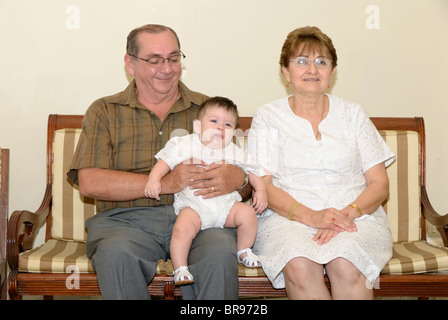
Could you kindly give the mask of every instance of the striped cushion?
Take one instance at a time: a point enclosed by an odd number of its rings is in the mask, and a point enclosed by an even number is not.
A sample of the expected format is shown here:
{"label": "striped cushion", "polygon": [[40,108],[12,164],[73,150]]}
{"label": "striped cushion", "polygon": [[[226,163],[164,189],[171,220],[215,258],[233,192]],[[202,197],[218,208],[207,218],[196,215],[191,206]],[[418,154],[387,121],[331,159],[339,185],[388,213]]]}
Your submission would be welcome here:
{"label": "striped cushion", "polygon": [[245,267],[245,266],[239,263],[238,264],[238,275],[244,277],[250,277],[261,276],[265,276],[265,274],[262,267],[252,268]]}
{"label": "striped cushion", "polygon": [[407,274],[433,272],[448,270],[448,249],[430,245],[421,239],[420,221],[421,217],[420,202],[420,151],[419,136],[417,132],[411,131],[380,130],[379,132],[388,145],[396,155],[396,161],[387,168],[390,185],[389,187],[390,195],[383,206],[387,213],[392,232],[394,244],[393,249],[393,256],[381,273],[383,274]]}
{"label": "striped cushion", "polygon": [[63,129],[55,131],[54,135],[53,152],[53,178],[52,199],[53,203],[52,212],[52,238],[61,240],[86,241],[85,220],[96,214],[96,207],[93,199],[85,198],[80,195],[78,188],[69,181],[66,174],[68,172],[77,144],[82,129]]}
{"label": "striped cushion", "polygon": [[[393,234],[394,246],[393,257],[381,273],[385,274],[399,274],[432,272],[448,270],[448,249],[433,246],[420,239],[420,214],[419,153],[420,149],[418,133],[411,131],[398,131],[388,130],[379,132],[398,158],[387,170],[390,182],[390,196],[384,206],[389,218]],[[55,132],[53,174],[53,221],[52,234],[54,239],[48,241],[41,246],[30,251],[23,253],[19,256],[19,270],[26,272],[65,272],[68,266],[77,265],[79,272],[94,272],[90,262],[85,253],[85,241],[86,237],[84,225],[85,220],[96,213],[94,202],[90,199],[84,199],[68,180],[66,176],[81,130],[77,129],[63,129]],[[238,264],[238,272],[240,276],[264,276],[262,268],[247,268]],[[171,262],[158,261],[158,273],[164,273],[171,274],[173,269]],[[244,145],[244,137],[240,142]]]}
{"label": "striped cushion", "polygon": [[[384,206],[389,218],[392,230],[394,242],[408,241],[416,241],[420,239],[420,211],[419,158],[419,150],[418,133],[411,131],[379,131],[397,157],[397,161],[387,168],[390,182],[390,197]],[[79,193],[78,189],[71,184],[67,178],[66,173],[69,168],[81,130],[77,129],[62,129],[56,131],[53,149],[54,154],[53,173],[53,213],[52,234],[53,238],[63,240],[86,241],[86,235],[84,225],[85,220],[96,213],[94,201],[88,198],[84,199]]]}
{"label": "striped cushion", "polygon": [[420,241],[395,243],[393,249],[393,256],[384,269],[383,269],[382,274],[414,274],[431,272],[448,271],[448,248],[437,247],[429,244],[425,241],[419,240]]}
{"label": "striped cushion", "polygon": [[379,131],[382,136],[388,145],[396,155],[396,161],[387,168],[390,185],[390,195],[384,206],[388,216],[392,231],[394,242],[409,242],[419,240],[421,235],[420,228],[420,219],[421,215],[420,208],[420,183],[419,179],[420,175],[419,152],[420,150],[418,133],[413,131],[400,131],[387,130]]}
{"label": "striped cushion", "polygon": [[39,247],[33,249],[19,255],[19,271],[24,272],[42,272],[61,273],[70,272],[66,269],[71,266],[77,266],[80,273],[90,273],[94,272],[91,262],[86,255],[86,246],[84,242],[61,241],[59,240],[51,239]]}
{"label": "striped cushion", "polygon": [[[19,272],[46,273],[69,273],[73,271],[73,266],[77,266],[76,271],[80,273],[90,273],[94,272],[91,262],[86,255],[85,242],[74,242],[51,239],[41,246],[21,254],[19,257]],[[443,248],[432,246],[423,241],[410,242],[394,244],[394,252],[393,257],[382,271],[382,274],[408,274],[442,271],[448,270],[448,250]],[[264,276],[263,268],[247,268],[238,263],[238,275],[247,277],[254,276]],[[173,267],[170,259],[166,263],[162,260],[158,260],[157,273],[173,274]]]}
{"label": "striped cushion", "polygon": [[[381,274],[413,274],[437,272],[444,271],[448,271],[448,249],[431,245],[424,241],[420,240],[418,241],[410,242],[394,243],[393,252],[393,256],[382,271]],[[238,263],[238,275],[247,277],[254,276],[263,276],[265,275],[262,268],[247,268]]]}
{"label": "striped cushion", "polygon": [[[90,259],[87,258],[86,253],[86,244],[83,242],[75,242],[51,239],[39,247],[33,249],[19,255],[19,272],[46,273],[70,273],[74,271],[81,273],[93,273],[94,271]],[[161,273],[172,274],[173,270],[172,264],[170,260],[166,263],[162,260],[159,260],[157,266],[157,273]],[[74,266],[78,267],[75,269],[72,267]]]}

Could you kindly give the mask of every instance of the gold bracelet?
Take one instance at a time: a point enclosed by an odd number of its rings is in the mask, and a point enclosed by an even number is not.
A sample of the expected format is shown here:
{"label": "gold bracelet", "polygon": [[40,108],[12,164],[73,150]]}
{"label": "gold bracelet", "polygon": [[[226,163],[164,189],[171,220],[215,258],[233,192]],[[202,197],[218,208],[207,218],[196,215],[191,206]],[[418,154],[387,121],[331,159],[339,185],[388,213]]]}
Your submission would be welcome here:
{"label": "gold bracelet", "polygon": [[288,215],[288,219],[290,220],[294,220],[294,218],[292,216],[295,209],[300,205],[302,204],[300,202],[296,202],[291,208],[289,211]]}
{"label": "gold bracelet", "polygon": [[364,215],[362,211],[358,205],[354,203],[350,203],[352,204],[348,205],[356,209],[360,215],[360,217]]}

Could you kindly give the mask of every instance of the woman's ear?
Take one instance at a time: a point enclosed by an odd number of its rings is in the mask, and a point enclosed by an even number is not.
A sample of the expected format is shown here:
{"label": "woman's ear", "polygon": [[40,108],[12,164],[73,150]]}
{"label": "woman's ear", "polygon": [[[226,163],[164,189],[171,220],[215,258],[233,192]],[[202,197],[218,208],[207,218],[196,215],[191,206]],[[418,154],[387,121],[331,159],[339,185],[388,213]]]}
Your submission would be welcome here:
{"label": "woman's ear", "polygon": [[201,133],[201,123],[199,119],[195,119],[193,123],[193,132],[200,135]]}
{"label": "woman's ear", "polygon": [[332,77],[336,71],[336,68],[338,67],[334,67],[332,70],[331,75]]}
{"label": "woman's ear", "polygon": [[287,83],[288,83],[292,82],[290,80],[290,76],[289,71],[287,67],[282,66],[282,68],[281,68],[283,73],[285,76]]}

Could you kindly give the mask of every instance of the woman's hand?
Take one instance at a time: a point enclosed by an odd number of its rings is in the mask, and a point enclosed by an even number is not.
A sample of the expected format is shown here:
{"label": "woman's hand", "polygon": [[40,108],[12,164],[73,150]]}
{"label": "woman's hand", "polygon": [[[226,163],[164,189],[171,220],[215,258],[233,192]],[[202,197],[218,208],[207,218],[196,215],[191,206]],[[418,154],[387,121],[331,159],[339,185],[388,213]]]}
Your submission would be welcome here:
{"label": "woman's hand", "polygon": [[313,236],[313,241],[317,242],[318,245],[321,245],[329,242],[332,238],[336,236],[339,232],[336,231],[331,229],[318,229],[318,230],[314,237]]}
{"label": "woman's hand", "polygon": [[310,225],[316,228],[323,229],[329,229],[338,232],[346,231],[351,232],[357,231],[357,227],[352,218],[350,218],[347,212],[335,209],[336,208],[329,208],[318,211],[310,216],[311,221]]}
{"label": "woman's hand", "polygon": [[357,227],[353,220],[354,220],[347,211],[341,211],[334,208],[329,208],[316,212],[314,218],[315,218],[314,222],[318,228],[317,232],[313,238],[313,241],[316,241],[318,245],[321,245],[327,243],[340,232],[345,232],[343,231],[352,232],[357,231]]}

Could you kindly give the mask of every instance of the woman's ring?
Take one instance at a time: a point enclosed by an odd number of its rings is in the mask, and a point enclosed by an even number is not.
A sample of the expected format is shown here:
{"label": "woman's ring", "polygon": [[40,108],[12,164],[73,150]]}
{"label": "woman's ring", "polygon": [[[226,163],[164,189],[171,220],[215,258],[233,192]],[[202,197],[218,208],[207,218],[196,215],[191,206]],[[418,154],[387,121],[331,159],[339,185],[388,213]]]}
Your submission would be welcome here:
{"label": "woman's ring", "polygon": [[334,225],[335,219],[335,218],[332,218],[332,222]]}
{"label": "woman's ring", "polygon": [[211,188],[212,192],[215,192],[215,188],[212,186]]}

